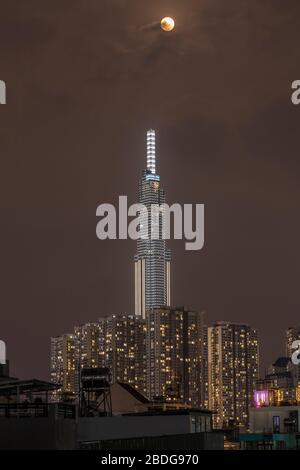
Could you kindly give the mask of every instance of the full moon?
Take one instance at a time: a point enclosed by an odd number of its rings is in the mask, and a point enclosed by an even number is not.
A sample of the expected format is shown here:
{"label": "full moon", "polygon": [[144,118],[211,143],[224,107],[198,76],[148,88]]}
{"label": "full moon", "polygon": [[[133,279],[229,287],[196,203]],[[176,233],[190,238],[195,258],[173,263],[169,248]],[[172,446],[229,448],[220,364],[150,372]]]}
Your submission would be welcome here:
{"label": "full moon", "polygon": [[173,30],[175,26],[175,24],[174,20],[170,17],[166,17],[161,20],[161,27],[163,30],[168,32]]}

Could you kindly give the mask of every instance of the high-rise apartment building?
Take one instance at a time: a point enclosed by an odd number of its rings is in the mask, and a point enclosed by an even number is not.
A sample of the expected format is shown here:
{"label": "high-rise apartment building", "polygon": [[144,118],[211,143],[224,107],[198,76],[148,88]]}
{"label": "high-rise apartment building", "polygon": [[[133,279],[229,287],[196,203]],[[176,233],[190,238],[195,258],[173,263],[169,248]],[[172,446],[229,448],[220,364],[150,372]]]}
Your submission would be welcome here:
{"label": "high-rise apartment building", "polygon": [[74,327],[75,361],[75,393],[77,397],[79,396],[80,386],[80,370],[83,368],[89,368],[98,367],[101,362],[100,337],[99,334],[99,325],[96,323],[88,323]]}
{"label": "high-rise apartment building", "polygon": [[142,393],[146,393],[145,376],[145,354],[145,322],[142,318],[131,315],[113,315],[99,320],[98,322],[75,326],[73,334],[51,338],[51,382],[62,384],[60,392],[71,394],[78,399],[80,387],[80,372],[81,368],[102,367],[107,367],[111,370],[112,382],[120,381],[128,383]]}
{"label": "high-rise apartment building", "polygon": [[243,425],[247,426],[249,417],[249,408],[253,401],[253,393],[255,388],[255,384],[259,374],[259,358],[257,330],[247,325],[223,322],[219,322],[213,326],[208,328],[208,379],[209,401],[209,409],[215,411],[214,422],[215,426],[222,428],[231,424]]}
{"label": "high-rise apartment building", "polygon": [[159,206],[165,203],[165,193],[160,184],[160,178],[156,171],[156,139],[154,130],[147,131],[147,168],[143,171],[139,186],[139,203],[144,206],[147,210],[141,210],[140,215],[140,237],[137,241],[137,253],[135,257],[135,314],[145,318],[147,310],[154,308],[170,305],[170,262],[171,258],[170,251],[166,247],[166,243],[163,237],[163,211]]}
{"label": "high-rise apartment building", "polygon": [[142,318],[131,315],[114,315],[104,319],[99,319],[98,325],[100,330],[101,350],[101,365],[107,367],[111,370],[113,382],[119,381],[127,383],[131,385],[142,393],[145,393],[145,362],[146,358],[145,341],[145,322]]}
{"label": "high-rise apartment building", "polygon": [[147,358],[147,396],[152,399],[158,397],[170,402],[180,402],[195,407],[205,406],[207,389],[207,382],[205,382],[205,330],[203,324],[203,313],[195,312],[186,310],[182,307],[178,308],[165,307],[151,310],[147,312],[146,322],[147,326],[146,354]]}
{"label": "high-rise apartment building", "polygon": [[79,326],[75,326],[74,330],[75,344],[75,355],[77,364],[82,368],[84,367],[87,368],[98,367],[100,360],[101,356],[100,343],[100,332],[98,323],[87,323]]}
{"label": "high-rise apartment building", "polygon": [[59,384],[61,384],[61,388],[56,392],[55,391],[53,399],[58,399],[58,396],[62,394],[67,395],[71,397],[75,395],[76,385],[76,365],[75,338],[75,334],[64,334],[60,336],[51,338],[51,369],[50,373],[52,382]]}
{"label": "high-rise apartment building", "polygon": [[209,409],[209,394],[208,385],[209,387],[208,380],[208,329],[207,325],[204,325],[202,330],[203,338],[202,340],[203,344],[202,352],[203,356],[203,360],[201,361],[202,365],[201,377],[202,379],[202,398],[201,403],[203,407]]}

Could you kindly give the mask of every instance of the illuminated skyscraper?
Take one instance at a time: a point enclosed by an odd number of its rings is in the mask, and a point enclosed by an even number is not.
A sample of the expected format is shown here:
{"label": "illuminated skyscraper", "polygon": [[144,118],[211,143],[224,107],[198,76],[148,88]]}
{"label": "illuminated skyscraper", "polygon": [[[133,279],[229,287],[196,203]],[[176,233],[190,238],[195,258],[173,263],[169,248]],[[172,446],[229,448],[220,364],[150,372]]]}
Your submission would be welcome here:
{"label": "illuminated skyscraper", "polygon": [[208,379],[209,401],[209,409],[215,411],[214,422],[215,426],[220,428],[225,427],[232,423],[239,425],[247,425],[249,417],[249,408],[253,400],[253,393],[255,388],[255,384],[259,373],[259,359],[257,331],[248,325],[223,322],[220,322],[215,325],[208,328]]}
{"label": "illuminated skyscraper", "polygon": [[165,193],[160,184],[160,178],[156,171],[156,143],[154,130],[147,131],[147,168],[143,171],[139,186],[139,203],[147,208],[146,212],[142,211],[140,215],[141,219],[140,228],[141,237],[137,242],[137,254],[135,257],[135,314],[145,318],[146,311],[155,308],[170,305],[170,252],[166,247],[166,243],[162,236],[162,218],[163,214],[160,209],[153,209],[151,218],[151,207],[160,205],[165,203]]}

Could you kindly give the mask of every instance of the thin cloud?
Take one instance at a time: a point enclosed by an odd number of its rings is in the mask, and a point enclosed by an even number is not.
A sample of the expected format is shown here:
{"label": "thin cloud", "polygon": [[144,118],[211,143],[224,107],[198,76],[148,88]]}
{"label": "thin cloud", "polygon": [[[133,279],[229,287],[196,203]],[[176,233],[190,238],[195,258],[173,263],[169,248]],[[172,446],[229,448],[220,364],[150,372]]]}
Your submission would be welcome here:
{"label": "thin cloud", "polygon": [[138,31],[151,31],[155,30],[160,27],[160,23],[159,21],[155,21],[144,25],[139,28],[138,27]]}

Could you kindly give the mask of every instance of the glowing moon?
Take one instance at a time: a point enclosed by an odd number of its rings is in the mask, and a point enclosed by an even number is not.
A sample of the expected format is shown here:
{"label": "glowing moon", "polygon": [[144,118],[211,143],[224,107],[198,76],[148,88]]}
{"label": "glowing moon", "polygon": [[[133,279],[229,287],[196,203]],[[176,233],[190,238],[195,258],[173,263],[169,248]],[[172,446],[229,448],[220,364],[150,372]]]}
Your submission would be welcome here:
{"label": "glowing moon", "polygon": [[161,20],[161,27],[164,31],[168,32],[173,30],[175,26],[175,24],[174,20],[170,17],[166,17]]}

